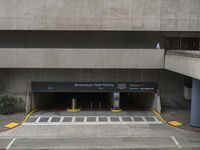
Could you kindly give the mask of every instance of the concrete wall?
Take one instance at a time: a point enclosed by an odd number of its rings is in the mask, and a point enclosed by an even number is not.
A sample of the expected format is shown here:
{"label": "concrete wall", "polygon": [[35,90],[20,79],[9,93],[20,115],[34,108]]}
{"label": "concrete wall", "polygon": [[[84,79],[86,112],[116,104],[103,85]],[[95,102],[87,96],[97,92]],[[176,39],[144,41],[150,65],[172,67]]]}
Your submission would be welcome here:
{"label": "concrete wall", "polygon": [[20,48],[18,49],[14,48],[10,49],[6,48],[0,48],[0,68],[164,68],[164,49],[32,49]]}
{"label": "concrete wall", "polygon": [[[182,56],[177,54],[172,54],[168,53],[170,54],[165,55],[165,68],[171,71],[172,71],[188,76],[198,79],[200,79],[200,55],[195,55],[195,57],[192,57],[190,54],[189,56],[185,55]],[[198,53],[200,54],[199,52],[196,53]]]}
{"label": "concrete wall", "polygon": [[139,30],[174,31],[200,31],[200,0],[0,0],[0,29],[3,30]]}
{"label": "concrete wall", "polygon": [[[176,108],[186,108],[189,106],[183,97],[183,76],[172,72],[160,69],[156,70],[157,69],[143,69],[145,70],[137,69],[0,69],[0,92],[5,93],[12,94],[23,98],[24,102],[25,102],[28,91],[30,88],[31,81],[42,81],[73,82],[158,82],[161,93],[162,106],[168,106]],[[20,105],[25,108],[24,104]]]}

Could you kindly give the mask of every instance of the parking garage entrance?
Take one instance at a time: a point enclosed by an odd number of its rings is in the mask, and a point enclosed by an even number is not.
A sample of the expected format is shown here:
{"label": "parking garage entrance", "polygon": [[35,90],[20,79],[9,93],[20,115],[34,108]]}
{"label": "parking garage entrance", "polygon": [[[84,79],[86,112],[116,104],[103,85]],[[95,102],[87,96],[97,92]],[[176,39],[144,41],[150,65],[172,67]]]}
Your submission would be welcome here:
{"label": "parking garage entrance", "polygon": [[35,108],[39,108],[43,110],[60,111],[66,110],[73,107],[73,99],[77,100],[76,101],[75,107],[81,109],[81,111],[87,110],[88,111],[110,111],[110,109],[121,109],[126,111],[130,110],[147,109],[154,107],[155,103],[155,95],[158,89],[157,83],[151,82],[119,82],[121,83],[106,82],[76,82],[32,82],[31,87],[32,92],[31,97],[31,109]]}

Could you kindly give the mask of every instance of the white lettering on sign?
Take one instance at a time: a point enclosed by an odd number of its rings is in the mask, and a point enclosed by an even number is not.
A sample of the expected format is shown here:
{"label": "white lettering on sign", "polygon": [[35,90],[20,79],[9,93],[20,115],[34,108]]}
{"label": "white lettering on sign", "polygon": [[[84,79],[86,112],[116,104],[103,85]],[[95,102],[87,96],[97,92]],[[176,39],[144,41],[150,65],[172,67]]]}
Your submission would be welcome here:
{"label": "white lettering on sign", "polygon": [[74,86],[77,87],[92,87],[94,85],[92,84],[79,84],[75,83]]}
{"label": "white lettering on sign", "polygon": [[104,83],[103,86],[106,87],[114,87],[114,84],[112,84]]}

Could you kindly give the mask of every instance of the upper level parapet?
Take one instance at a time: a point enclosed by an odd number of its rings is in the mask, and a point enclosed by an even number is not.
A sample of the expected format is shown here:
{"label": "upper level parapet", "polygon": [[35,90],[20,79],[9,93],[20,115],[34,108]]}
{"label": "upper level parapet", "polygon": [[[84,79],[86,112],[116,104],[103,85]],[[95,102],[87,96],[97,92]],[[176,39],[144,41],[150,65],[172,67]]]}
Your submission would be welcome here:
{"label": "upper level parapet", "polygon": [[172,55],[181,56],[193,58],[200,58],[200,51],[196,51],[186,50],[170,50],[165,53],[168,55]]}

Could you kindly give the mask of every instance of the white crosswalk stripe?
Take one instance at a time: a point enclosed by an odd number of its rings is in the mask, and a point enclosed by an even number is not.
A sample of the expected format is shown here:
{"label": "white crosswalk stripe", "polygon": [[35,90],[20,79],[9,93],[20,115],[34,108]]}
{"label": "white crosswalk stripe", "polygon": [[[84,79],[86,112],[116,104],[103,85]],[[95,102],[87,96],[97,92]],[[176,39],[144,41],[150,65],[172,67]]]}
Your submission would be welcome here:
{"label": "white crosswalk stripe", "polygon": [[[28,121],[23,124],[24,125],[88,125],[107,124],[162,124],[162,122],[155,116],[65,116],[47,115],[40,115],[36,116],[31,116]],[[53,118],[57,118],[57,121],[52,121]]]}

